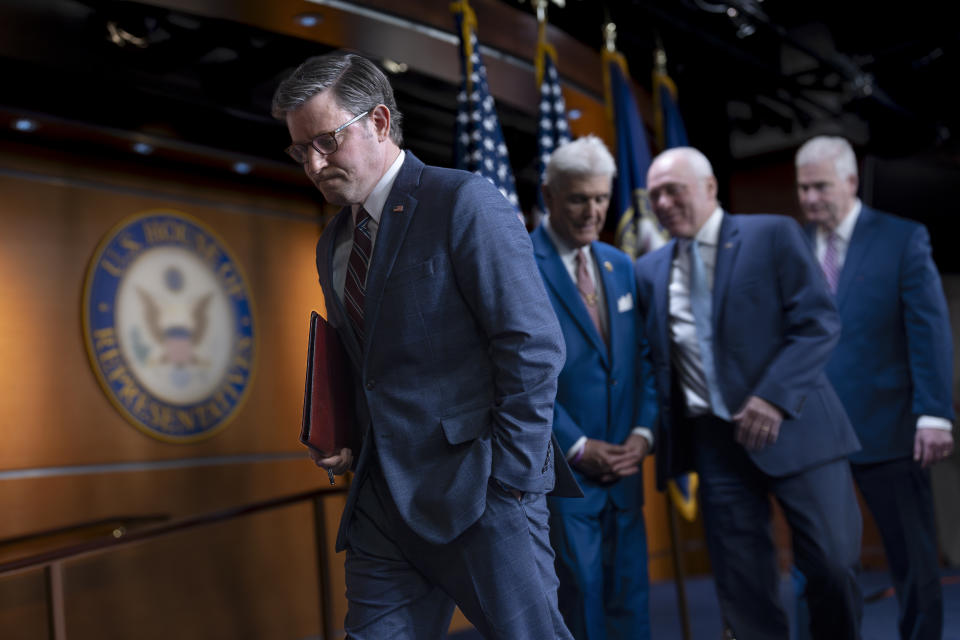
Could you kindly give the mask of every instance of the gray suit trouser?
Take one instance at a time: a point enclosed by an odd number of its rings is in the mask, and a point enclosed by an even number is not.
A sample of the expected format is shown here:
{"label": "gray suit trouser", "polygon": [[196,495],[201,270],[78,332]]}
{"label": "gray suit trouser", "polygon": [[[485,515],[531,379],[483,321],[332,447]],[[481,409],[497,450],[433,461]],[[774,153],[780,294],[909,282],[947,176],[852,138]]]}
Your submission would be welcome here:
{"label": "gray suit trouser", "polygon": [[346,580],[348,607],[345,628],[350,640],[436,640],[446,637],[455,604],[485,638],[511,640],[572,639],[557,609],[557,579],[549,539],[547,499],[543,494],[526,494],[519,500],[492,478],[488,483],[486,509],[479,520],[448,544],[432,544],[414,533],[405,523],[396,508],[375,455],[371,456],[364,475],[347,533]]}
{"label": "gray suit trouser", "polygon": [[795,564],[807,578],[811,637],[817,640],[858,640],[863,600],[857,581],[862,525],[849,465],[844,457],[788,476],[772,478],[756,467],[742,446],[734,441],[734,425],[714,417],[692,418],[695,442],[695,465],[700,478],[700,497],[708,548],[724,618],[738,640],[782,640],[789,637],[787,617],[779,598],[779,569],[771,528],[770,494],[777,500],[790,527]]}

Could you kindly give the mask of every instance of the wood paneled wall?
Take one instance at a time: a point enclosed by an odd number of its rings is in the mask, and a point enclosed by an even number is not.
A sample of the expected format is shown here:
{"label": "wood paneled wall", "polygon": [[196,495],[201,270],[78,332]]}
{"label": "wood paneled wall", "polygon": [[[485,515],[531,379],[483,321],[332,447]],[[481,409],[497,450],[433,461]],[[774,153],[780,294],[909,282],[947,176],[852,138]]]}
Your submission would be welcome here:
{"label": "wood paneled wall", "polygon": [[[101,519],[155,515],[178,518],[329,485],[297,443],[309,311],[324,306],[313,267],[320,209],[316,202],[247,190],[241,185],[198,179],[185,170],[175,179],[154,176],[136,165],[119,167],[20,148],[0,154],[0,431],[0,540]],[[81,298],[88,264],[99,241],[119,220],[154,208],[184,212],[204,222],[220,236],[243,267],[255,307],[258,365],[247,401],[232,423],[209,439],[190,444],[171,444],[149,437],[132,426],[114,409],[94,378],[81,335]],[[186,637],[283,638],[311,636],[321,628],[312,509],[307,503],[66,563],[65,619],[70,638]],[[46,609],[37,571],[0,580],[0,637],[44,638]],[[333,569],[335,627],[341,628],[344,610],[342,565]],[[335,530],[343,502],[341,494],[328,499],[328,529]]]}

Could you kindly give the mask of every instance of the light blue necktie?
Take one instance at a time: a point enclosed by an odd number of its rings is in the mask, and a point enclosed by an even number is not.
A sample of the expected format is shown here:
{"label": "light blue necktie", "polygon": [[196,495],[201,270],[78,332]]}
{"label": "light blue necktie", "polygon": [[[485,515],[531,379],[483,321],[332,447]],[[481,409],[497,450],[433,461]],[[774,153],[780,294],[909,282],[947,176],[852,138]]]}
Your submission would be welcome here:
{"label": "light blue necktie", "polygon": [[690,299],[700,350],[700,354],[711,405],[714,415],[725,420],[730,420],[730,415],[720,394],[714,362],[714,356],[712,336],[712,310],[711,291],[707,284],[706,271],[697,242],[694,238],[689,244],[691,263],[690,288]]}

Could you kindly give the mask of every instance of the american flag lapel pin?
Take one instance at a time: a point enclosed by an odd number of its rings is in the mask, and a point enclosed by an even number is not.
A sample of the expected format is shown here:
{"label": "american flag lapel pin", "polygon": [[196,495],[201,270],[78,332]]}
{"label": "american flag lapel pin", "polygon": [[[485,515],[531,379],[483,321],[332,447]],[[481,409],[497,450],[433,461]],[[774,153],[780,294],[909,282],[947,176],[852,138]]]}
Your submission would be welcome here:
{"label": "american flag lapel pin", "polygon": [[398,204],[393,206],[392,211],[398,213],[403,212],[404,207],[402,204]]}
{"label": "american flag lapel pin", "polygon": [[733,244],[732,242],[726,242],[724,246],[725,249],[729,249],[732,248]]}

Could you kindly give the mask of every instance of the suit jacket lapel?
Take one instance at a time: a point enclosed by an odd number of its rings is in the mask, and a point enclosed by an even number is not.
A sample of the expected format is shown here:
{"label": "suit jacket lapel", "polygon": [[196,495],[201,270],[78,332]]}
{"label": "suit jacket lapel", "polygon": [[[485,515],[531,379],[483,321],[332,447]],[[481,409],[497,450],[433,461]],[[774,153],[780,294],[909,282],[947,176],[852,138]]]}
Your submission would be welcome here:
{"label": "suit jacket lapel", "polygon": [[602,354],[604,362],[607,363],[607,348],[598,332],[574,283],[548,235],[542,227],[538,227],[532,234],[536,258],[543,274],[547,285],[555,291],[561,303],[580,328],[589,342]]}
{"label": "suit jacket lapel", "polygon": [[874,223],[876,218],[872,210],[863,205],[849,242],[837,289],[836,302],[838,309],[846,299],[850,284],[861,264],[869,252],[871,238],[876,228]]}
{"label": "suit jacket lapel", "polygon": [[364,302],[364,315],[365,333],[368,342],[374,335],[385,285],[397,257],[416,207],[418,201],[410,194],[418,186],[424,165],[409,152],[406,157],[395,180],[382,212],[367,278]]}
{"label": "suit jacket lapel", "polygon": [[669,353],[670,341],[668,330],[670,320],[669,309],[669,291],[671,276],[671,268],[678,244],[676,239],[672,239],[662,251],[654,257],[659,261],[654,264],[652,276],[654,287],[653,313],[652,318],[656,323],[654,327],[654,334],[648,337],[651,341],[655,341],[663,347],[664,353]]}
{"label": "suit jacket lapel", "polygon": [[720,314],[723,309],[732,271],[740,245],[739,229],[736,220],[726,212],[724,212],[717,244],[714,271],[714,279],[712,297],[712,314],[713,326],[717,327],[720,322]]}
{"label": "suit jacket lapel", "polygon": [[[622,351],[624,347],[620,342],[625,334],[616,327],[620,320],[619,301],[623,292],[616,279],[612,267],[612,263],[606,259],[607,248],[594,241],[591,246],[596,265],[598,275],[603,287],[606,306],[608,343],[609,347],[605,346],[603,352],[606,357],[609,353],[609,360],[612,361],[617,353],[628,353],[628,351]],[[634,299],[633,304],[637,304]]]}

